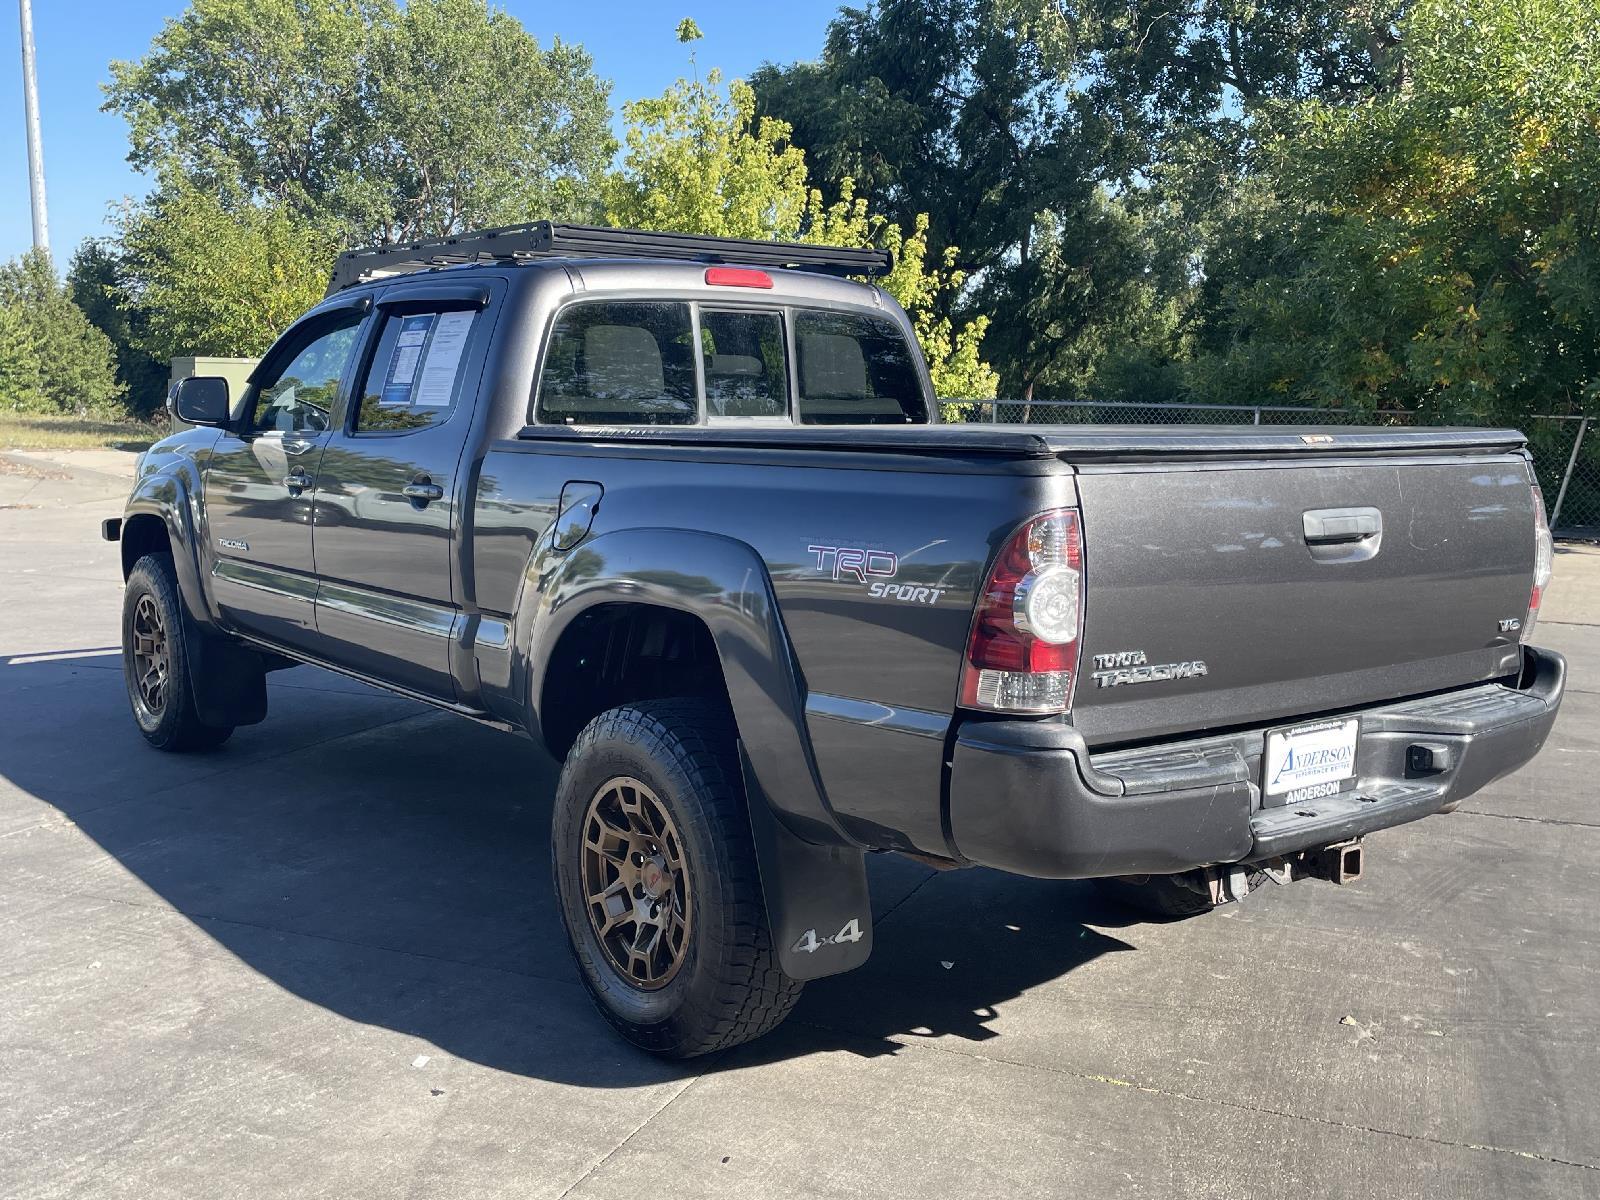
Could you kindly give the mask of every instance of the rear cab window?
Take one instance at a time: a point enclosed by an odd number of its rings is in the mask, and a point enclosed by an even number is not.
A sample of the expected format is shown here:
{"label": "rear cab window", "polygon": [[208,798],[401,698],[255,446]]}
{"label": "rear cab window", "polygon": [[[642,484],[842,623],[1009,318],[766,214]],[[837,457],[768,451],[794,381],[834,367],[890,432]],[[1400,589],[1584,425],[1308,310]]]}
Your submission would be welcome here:
{"label": "rear cab window", "polygon": [[560,313],[550,336],[538,387],[537,420],[549,424],[596,424],[692,425],[698,423],[699,413],[690,307],[687,302],[591,302],[571,305]]}
{"label": "rear cab window", "polygon": [[885,318],[820,310],[797,310],[795,338],[799,380],[798,417],[802,424],[883,424],[924,423],[929,419],[918,373],[899,326]]}
{"label": "rear cab window", "polygon": [[753,421],[813,424],[926,424],[929,415],[916,359],[898,323],[879,315],[786,305],[761,306],[665,300],[580,300],[561,309],[553,323],[536,387],[533,418],[537,423],[577,425],[690,425]]}

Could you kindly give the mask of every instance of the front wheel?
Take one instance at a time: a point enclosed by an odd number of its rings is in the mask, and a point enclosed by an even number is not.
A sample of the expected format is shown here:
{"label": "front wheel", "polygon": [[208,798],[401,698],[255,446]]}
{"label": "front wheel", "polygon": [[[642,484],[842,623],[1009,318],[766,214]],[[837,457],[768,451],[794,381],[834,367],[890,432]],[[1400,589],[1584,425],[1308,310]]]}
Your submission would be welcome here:
{"label": "front wheel", "polygon": [[138,559],[125,586],[122,628],[124,678],[133,714],[143,737],[158,749],[174,752],[217,747],[233,733],[233,727],[208,726],[198,717],[189,671],[189,651],[174,566],[169,554],[151,554]]}
{"label": "front wheel", "polygon": [[667,1058],[688,1058],[750,1041],[777,1026],[795,1005],[803,985],[782,973],[773,949],[730,720],[721,707],[699,700],[665,700],[612,709],[596,718],[578,736],[563,767],[552,814],[552,867],[566,933],[583,983],[604,1016],[630,1043]]}

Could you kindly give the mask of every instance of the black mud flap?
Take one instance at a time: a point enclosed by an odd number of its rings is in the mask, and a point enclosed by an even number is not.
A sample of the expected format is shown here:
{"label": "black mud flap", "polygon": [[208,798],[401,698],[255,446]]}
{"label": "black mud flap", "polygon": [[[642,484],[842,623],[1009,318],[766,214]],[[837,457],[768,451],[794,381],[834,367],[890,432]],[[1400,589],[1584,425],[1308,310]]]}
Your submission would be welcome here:
{"label": "black mud flap", "polygon": [[793,979],[808,980],[849,971],[865,963],[873,946],[871,912],[863,851],[852,847],[817,845],[802,840],[779,823],[755,779],[741,743],[740,758],[771,933],[782,970]]}
{"label": "black mud flap", "polygon": [[198,716],[203,723],[217,727],[237,727],[259,723],[265,719],[268,707],[265,679],[265,663],[261,655],[228,638],[206,633],[186,611],[184,615],[188,669]]}

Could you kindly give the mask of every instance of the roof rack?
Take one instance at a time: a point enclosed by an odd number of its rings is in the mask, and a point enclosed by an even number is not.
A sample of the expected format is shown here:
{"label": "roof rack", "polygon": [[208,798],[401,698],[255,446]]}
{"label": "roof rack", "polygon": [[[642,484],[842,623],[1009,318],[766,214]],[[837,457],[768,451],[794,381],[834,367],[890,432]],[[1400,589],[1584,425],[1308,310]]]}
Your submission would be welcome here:
{"label": "roof rack", "polygon": [[384,245],[343,252],[335,262],[328,295],[361,282],[452,264],[472,262],[502,262],[541,258],[642,258],[789,268],[838,276],[882,276],[892,268],[892,257],[888,251],[645,231],[541,221],[401,244]]}

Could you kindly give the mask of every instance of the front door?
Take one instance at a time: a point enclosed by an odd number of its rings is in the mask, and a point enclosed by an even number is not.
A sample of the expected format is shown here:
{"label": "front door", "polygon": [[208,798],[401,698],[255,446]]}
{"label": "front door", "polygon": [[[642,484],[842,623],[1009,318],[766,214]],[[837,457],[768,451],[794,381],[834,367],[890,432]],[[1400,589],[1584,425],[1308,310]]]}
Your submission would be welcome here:
{"label": "front door", "polygon": [[458,291],[436,284],[397,285],[379,297],[373,343],[343,419],[331,433],[319,467],[314,522],[318,577],[317,624],[331,662],[442,699],[455,698],[450,652],[460,607],[452,547],[462,503],[463,453],[473,421],[476,386],[493,311],[489,292],[481,283]]}
{"label": "front door", "polygon": [[354,358],[364,311],[346,308],[307,319],[284,336],[268,354],[247,392],[244,414],[217,441],[205,474],[205,512],[214,596],[226,623],[290,648],[312,650],[315,645],[314,600],[316,584],[312,535],[313,502],[319,463],[344,381]]}

